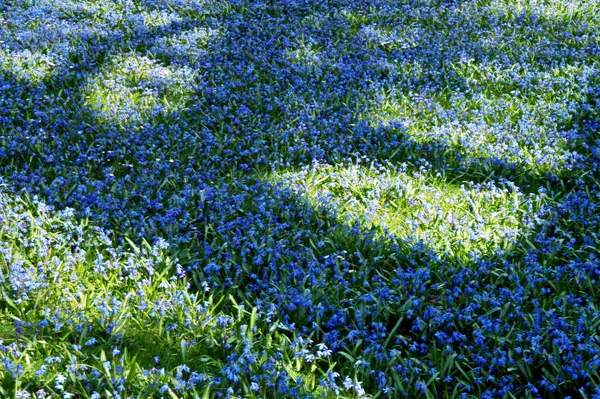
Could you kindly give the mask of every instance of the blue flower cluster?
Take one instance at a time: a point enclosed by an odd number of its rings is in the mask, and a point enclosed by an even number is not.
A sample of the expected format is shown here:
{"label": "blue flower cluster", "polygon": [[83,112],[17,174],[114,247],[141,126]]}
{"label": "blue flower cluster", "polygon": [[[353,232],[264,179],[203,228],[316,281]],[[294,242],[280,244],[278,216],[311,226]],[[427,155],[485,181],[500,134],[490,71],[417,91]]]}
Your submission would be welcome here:
{"label": "blue flower cluster", "polygon": [[[224,397],[242,395],[293,397],[328,394],[447,397],[600,397],[600,289],[600,238],[600,35],[600,7],[596,0],[522,2],[493,0],[226,0],[7,0],[0,3],[0,175],[10,190],[42,199],[37,213],[44,215],[60,209],[61,225],[50,227],[0,196],[1,241],[0,314],[35,309],[35,324],[15,325],[14,340],[0,345],[0,369],[15,380],[24,378],[19,336],[52,332],[82,337],[73,342],[78,357],[88,348],[107,365],[85,370],[76,357],[44,362],[31,379],[31,387],[51,367],[59,376],[39,388],[69,397],[68,381],[76,381],[94,398],[104,389],[126,397],[134,373],[159,394],[194,395],[204,389]],[[156,335],[181,348],[181,361],[169,360],[170,372],[149,360],[138,369],[124,367],[142,334],[124,321],[137,318],[159,329]],[[116,290],[90,299],[82,282],[76,291],[80,266],[91,262],[94,276]],[[57,296],[56,306],[43,309],[36,298],[54,286],[72,293]],[[214,349],[217,359],[187,361],[201,344]],[[123,252],[148,240],[154,244],[134,255]],[[269,351],[271,340],[289,343],[287,350]],[[232,299],[227,305],[200,302],[207,297]],[[110,356],[96,349],[101,342],[116,349]],[[100,228],[79,227],[74,218],[85,220]],[[132,290],[117,288],[124,280]]]}

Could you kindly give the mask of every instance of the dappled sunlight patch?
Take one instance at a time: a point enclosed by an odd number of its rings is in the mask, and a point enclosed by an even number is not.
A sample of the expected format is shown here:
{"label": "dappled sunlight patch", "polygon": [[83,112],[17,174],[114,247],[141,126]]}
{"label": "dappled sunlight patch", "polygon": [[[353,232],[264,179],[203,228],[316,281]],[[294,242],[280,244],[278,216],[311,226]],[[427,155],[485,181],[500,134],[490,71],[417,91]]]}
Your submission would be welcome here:
{"label": "dappled sunlight patch", "polygon": [[237,1],[225,0],[138,0],[134,0],[134,3],[139,5],[140,7],[154,9],[169,9],[181,16],[187,18],[194,18],[201,19],[210,16],[226,16],[235,6],[239,6],[241,3]]}
{"label": "dappled sunlight patch", "polygon": [[0,186],[0,330],[0,355],[2,359],[0,396],[10,398],[13,387],[20,388],[19,384],[7,383],[12,378],[29,381],[25,388],[43,396],[79,391],[84,384],[86,392],[143,392],[150,394],[180,393],[213,395],[225,390],[211,383],[222,377],[229,385],[251,375],[261,377],[252,387],[246,386],[244,392],[271,392],[270,381],[289,386],[290,390],[304,390],[325,358],[323,346],[301,338],[276,322],[270,323],[272,309],[262,310],[220,295],[213,297],[209,289],[193,292],[182,266],[168,255],[168,244],[160,238],[152,245],[143,240],[139,246],[128,240],[126,245],[118,246],[113,232],[96,227],[74,216],[74,211],[67,208],[58,213],[38,200],[9,195],[5,187]]}
{"label": "dappled sunlight patch", "polygon": [[414,48],[421,45],[422,35],[422,28],[411,26],[381,26],[378,24],[366,24],[358,29],[356,35],[367,42],[371,48],[386,48],[409,49]]}
{"label": "dappled sunlight patch", "polygon": [[382,166],[353,164],[348,166],[315,165],[297,172],[282,173],[271,178],[294,187],[299,194],[314,202],[329,201],[336,207],[341,220],[351,223],[358,219],[365,228],[373,227],[393,234],[402,240],[409,242],[421,241],[438,252],[461,258],[467,256],[488,256],[500,250],[506,250],[528,231],[525,221],[531,219],[539,208],[543,199],[540,195],[525,195],[513,186],[500,186],[490,183],[482,185],[469,184],[458,186],[419,171],[409,171],[401,166],[386,165]]}
{"label": "dappled sunlight patch", "polygon": [[483,159],[496,160],[501,163],[517,165],[523,170],[540,175],[549,172],[559,174],[578,166],[581,160],[580,147],[585,138],[576,125],[581,116],[574,100],[558,107],[553,99],[543,99],[543,94],[533,95],[517,92],[512,95],[492,95],[483,90],[470,94],[461,91],[436,93],[403,93],[391,91],[380,96],[378,108],[374,108],[366,118],[373,126],[399,124],[405,127],[405,135],[416,142],[447,147],[448,154],[454,153],[457,162],[469,166],[475,165]]}
{"label": "dappled sunlight patch", "polygon": [[499,13],[518,18],[542,18],[559,23],[563,23],[587,21],[599,23],[598,18],[599,14],[597,1],[593,0],[580,0],[576,1],[566,0],[539,0],[523,2],[517,2],[509,0],[494,0],[483,3],[489,3],[489,8]]}
{"label": "dappled sunlight patch", "polygon": [[[484,160],[537,176],[543,176],[548,172],[562,176],[575,168],[581,169],[585,143],[588,133],[581,127],[592,112],[579,106],[594,96],[598,78],[595,65],[582,64],[576,55],[581,50],[593,55],[596,47],[590,33],[597,24],[597,8],[588,1],[570,5],[565,2],[523,2],[509,11],[514,2],[494,1],[455,2],[439,8],[435,2],[423,1],[418,6],[383,1],[371,4],[369,12],[355,10],[349,6],[341,13],[351,28],[350,33],[375,52],[383,55],[377,65],[383,66],[381,83],[377,89],[376,99],[359,115],[375,127],[391,124],[403,125],[406,139],[420,144],[447,148],[442,164],[450,157],[455,164],[447,167],[475,167]],[[586,17],[577,17],[586,10]],[[428,154],[414,154],[418,158]],[[585,23],[575,23],[583,18]]]}
{"label": "dappled sunlight patch", "polygon": [[296,63],[300,63],[306,66],[318,66],[324,61],[321,57],[323,51],[316,45],[312,45],[305,43],[298,42],[295,47],[294,45],[294,50],[289,50],[287,53],[287,57],[290,62]]}
{"label": "dappled sunlight patch", "polygon": [[28,50],[16,51],[5,50],[0,47],[0,70],[7,72],[17,78],[33,84],[38,84],[44,80],[51,77],[57,65],[60,61],[54,56],[37,52]]}
{"label": "dappled sunlight patch", "polygon": [[183,22],[183,18],[177,14],[170,10],[141,10],[138,15],[143,22],[143,25],[149,28],[154,28],[167,27],[171,24],[179,23]]}
{"label": "dappled sunlight patch", "polygon": [[192,69],[185,67],[167,67],[148,57],[131,53],[115,58],[99,73],[89,80],[85,88],[86,96],[86,103],[93,111],[98,111],[101,118],[108,121],[117,122],[139,121],[151,117],[168,114],[185,108],[187,100],[193,92],[195,84],[195,73]]}
{"label": "dappled sunlight patch", "polygon": [[[97,57],[96,61],[102,62],[104,53],[108,50],[107,42],[130,48],[140,45],[139,39],[152,31],[157,31],[182,22],[182,17],[172,11],[140,8],[131,2],[111,1],[62,1],[42,0],[44,1],[25,2],[16,7],[6,3],[0,10],[0,50],[18,59],[27,56],[28,52],[45,57],[52,57],[52,63],[62,74],[78,72],[73,64],[88,60],[80,58],[85,53],[84,48],[91,42],[101,42],[91,58]],[[12,66],[18,71],[21,67],[15,59]],[[26,13],[20,7],[27,7]],[[38,65],[34,61],[30,67]]]}
{"label": "dappled sunlight patch", "polygon": [[172,35],[161,36],[155,40],[150,47],[149,51],[155,57],[168,64],[179,64],[202,68],[202,61],[209,56],[209,46],[222,36],[222,32],[219,27],[201,26]]}

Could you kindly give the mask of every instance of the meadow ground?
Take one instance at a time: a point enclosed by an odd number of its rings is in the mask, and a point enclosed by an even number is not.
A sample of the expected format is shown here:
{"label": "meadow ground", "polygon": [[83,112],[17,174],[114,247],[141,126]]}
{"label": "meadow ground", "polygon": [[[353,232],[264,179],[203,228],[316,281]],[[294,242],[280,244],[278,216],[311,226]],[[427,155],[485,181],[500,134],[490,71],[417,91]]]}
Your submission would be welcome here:
{"label": "meadow ground", "polygon": [[383,398],[600,398],[600,110],[600,2],[593,0],[4,0],[0,2],[0,398]]}

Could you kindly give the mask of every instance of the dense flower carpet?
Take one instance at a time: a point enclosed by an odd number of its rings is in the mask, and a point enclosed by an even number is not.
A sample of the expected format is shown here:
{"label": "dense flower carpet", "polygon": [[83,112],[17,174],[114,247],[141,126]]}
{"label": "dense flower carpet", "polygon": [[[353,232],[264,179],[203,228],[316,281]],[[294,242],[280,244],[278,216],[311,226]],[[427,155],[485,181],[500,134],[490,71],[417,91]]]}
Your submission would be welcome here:
{"label": "dense flower carpet", "polygon": [[0,1],[0,397],[15,399],[73,398],[600,398],[600,3],[594,0],[4,0]]}

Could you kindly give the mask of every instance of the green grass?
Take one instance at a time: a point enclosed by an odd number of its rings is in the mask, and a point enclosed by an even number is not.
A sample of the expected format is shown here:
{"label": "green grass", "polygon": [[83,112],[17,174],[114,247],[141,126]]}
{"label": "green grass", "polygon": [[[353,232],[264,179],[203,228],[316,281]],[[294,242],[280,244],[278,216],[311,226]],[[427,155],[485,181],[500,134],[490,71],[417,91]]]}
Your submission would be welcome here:
{"label": "green grass", "polygon": [[423,242],[441,255],[466,260],[471,256],[491,256],[499,250],[504,251],[510,248],[521,238],[527,236],[530,228],[524,226],[524,220],[531,218],[548,199],[539,194],[526,195],[516,189],[506,190],[495,186],[452,184],[442,177],[391,165],[369,166],[353,164],[345,167],[341,166],[318,165],[311,169],[277,174],[267,177],[275,182],[282,182],[296,189],[299,196],[304,196],[317,205],[319,200],[333,203],[341,222],[351,223],[356,219],[367,228],[375,228],[381,234],[392,234],[407,242]]}

